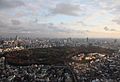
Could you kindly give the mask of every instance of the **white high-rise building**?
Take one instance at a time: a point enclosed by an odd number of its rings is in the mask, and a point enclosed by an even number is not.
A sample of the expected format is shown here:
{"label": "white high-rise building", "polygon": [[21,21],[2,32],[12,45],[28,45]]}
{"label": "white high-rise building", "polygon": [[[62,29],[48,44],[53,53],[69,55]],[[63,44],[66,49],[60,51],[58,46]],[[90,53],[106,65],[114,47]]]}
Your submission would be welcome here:
{"label": "white high-rise building", "polygon": [[3,69],[4,69],[5,65],[5,57],[1,57],[0,60],[0,68]]}

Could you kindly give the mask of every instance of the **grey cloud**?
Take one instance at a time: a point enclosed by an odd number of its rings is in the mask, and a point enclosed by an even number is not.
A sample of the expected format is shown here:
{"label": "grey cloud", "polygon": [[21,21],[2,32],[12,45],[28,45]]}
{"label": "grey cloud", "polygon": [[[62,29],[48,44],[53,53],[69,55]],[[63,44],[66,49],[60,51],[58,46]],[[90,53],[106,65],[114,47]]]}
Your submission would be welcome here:
{"label": "grey cloud", "polygon": [[77,23],[79,23],[83,26],[90,26],[88,25],[82,21],[78,21]]}
{"label": "grey cloud", "polygon": [[[65,26],[57,26],[52,23],[50,23],[49,25],[48,23],[48,28],[52,30],[54,32],[69,33],[83,33],[83,31],[77,30],[72,29],[64,27]],[[63,25],[64,23],[63,22],[59,23]]]}
{"label": "grey cloud", "polygon": [[81,11],[80,6],[78,5],[69,4],[63,3],[59,3],[61,4],[56,4],[56,7],[54,9],[50,9],[52,10],[52,14],[61,14],[65,15],[78,16],[79,15],[79,11]]}
{"label": "grey cloud", "polygon": [[120,4],[119,6],[120,1],[119,0],[113,1],[115,0],[101,0],[103,1],[99,0],[95,0],[99,5],[102,9],[104,9],[113,14],[120,14]]}
{"label": "grey cloud", "polygon": [[120,13],[120,5],[116,5],[114,8],[114,12],[115,11],[114,13],[119,13],[118,12]]}
{"label": "grey cloud", "polygon": [[[65,24],[66,26],[66,23],[62,22],[61,21],[60,26],[56,26],[52,23],[49,23],[49,29],[50,27],[55,31],[60,32],[73,33],[77,33],[90,32],[89,30],[84,30],[80,31],[82,30],[77,30],[64,27]],[[82,22],[76,22],[78,23],[82,23],[86,25],[83,26],[89,26],[85,24],[85,23],[81,21]]]}
{"label": "grey cloud", "polygon": [[68,28],[62,26],[56,25],[52,23],[42,23],[40,24],[36,24],[36,26],[31,26],[34,27],[34,28],[29,27],[25,29],[23,29],[24,32],[28,32],[35,33],[39,32],[42,33],[57,33],[55,34],[60,33],[77,33],[84,34],[85,32],[89,32],[87,31],[76,30]]}
{"label": "grey cloud", "polygon": [[[44,33],[51,32],[61,32],[65,31],[56,26],[52,23],[37,23],[39,24],[35,23],[37,24],[33,24],[29,26],[28,26],[24,29],[22,30],[24,31],[28,32],[26,31],[31,32],[33,33],[34,32],[39,32],[43,33],[44,31]],[[34,27],[34,28],[33,29],[33,27]]]}
{"label": "grey cloud", "polygon": [[38,23],[38,21],[40,20],[36,19],[32,22],[37,23]]}
{"label": "grey cloud", "polygon": [[104,27],[105,32],[106,31],[109,31],[109,28],[108,27]]}
{"label": "grey cloud", "polygon": [[119,25],[120,25],[120,19],[113,19],[115,20],[111,20],[114,22]]}
{"label": "grey cloud", "polygon": [[89,30],[85,30],[85,32],[92,32]]}
{"label": "grey cloud", "polygon": [[5,26],[4,22],[0,20],[0,28],[3,28]]}
{"label": "grey cloud", "polygon": [[52,30],[52,31],[59,32],[65,32],[67,30],[62,28],[64,27],[60,27],[56,26],[52,23],[50,23],[49,25],[48,23],[48,28]]}
{"label": "grey cloud", "polygon": [[80,26],[88,27],[92,26],[91,27],[96,25],[87,24],[83,21],[76,21],[76,23],[82,25]]}
{"label": "grey cloud", "polygon": [[[78,33],[83,35],[83,33],[84,35],[86,31],[82,31],[78,30],[80,31],[72,29],[57,25],[53,23],[34,23],[32,22],[29,24],[30,23],[26,24],[21,23],[20,25],[15,25],[13,24],[7,23],[7,22],[3,24],[3,22],[0,22],[0,26],[3,26],[2,28],[0,27],[0,34],[7,34],[5,35],[9,34],[7,35],[17,34],[15,35],[19,34],[17,35],[26,34],[24,35],[28,34],[31,35],[29,34],[33,35],[32,34],[37,36],[52,37],[61,37],[61,36],[65,37],[65,34],[67,37],[67,35],[71,34],[75,33],[74,34]],[[16,20],[15,21],[14,19],[15,23],[16,24]],[[13,21],[12,19],[11,22],[13,22]]]}
{"label": "grey cloud", "polygon": [[120,13],[120,5],[114,5],[113,7],[109,8],[110,12],[115,15],[119,15]]}
{"label": "grey cloud", "polygon": [[115,29],[110,29],[110,31],[118,31]]}
{"label": "grey cloud", "polygon": [[20,0],[0,0],[0,9],[12,8],[24,5],[24,3]]}
{"label": "grey cloud", "polygon": [[20,25],[22,23],[18,20],[11,20],[11,23],[14,25]]}
{"label": "grey cloud", "polygon": [[[39,32],[37,31],[43,32],[48,31],[47,24],[42,23],[38,24],[37,23],[33,24],[31,22],[31,24],[26,26],[23,30],[24,31],[35,32]],[[34,27],[34,28],[33,29],[33,27]]]}
{"label": "grey cloud", "polygon": [[107,31],[118,31],[115,29],[111,29],[106,26],[105,28],[104,26],[104,30]]}
{"label": "grey cloud", "polygon": [[9,24],[7,20],[6,23],[4,20],[4,23],[1,19],[0,22],[0,32],[17,32],[23,29],[23,27],[13,25],[13,23],[11,26],[10,22]]}

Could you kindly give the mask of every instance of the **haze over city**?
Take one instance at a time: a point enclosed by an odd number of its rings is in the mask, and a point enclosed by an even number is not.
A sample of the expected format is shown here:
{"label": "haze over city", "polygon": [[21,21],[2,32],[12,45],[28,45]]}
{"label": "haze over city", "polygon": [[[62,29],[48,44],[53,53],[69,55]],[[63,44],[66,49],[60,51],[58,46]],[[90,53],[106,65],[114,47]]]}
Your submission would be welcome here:
{"label": "haze over city", "polygon": [[71,0],[0,0],[0,35],[3,36],[13,36],[13,35],[37,37],[61,38],[70,37],[82,38],[86,37],[97,38],[119,38],[120,36],[120,27],[119,29],[120,23],[120,10],[120,1],[118,0]]}

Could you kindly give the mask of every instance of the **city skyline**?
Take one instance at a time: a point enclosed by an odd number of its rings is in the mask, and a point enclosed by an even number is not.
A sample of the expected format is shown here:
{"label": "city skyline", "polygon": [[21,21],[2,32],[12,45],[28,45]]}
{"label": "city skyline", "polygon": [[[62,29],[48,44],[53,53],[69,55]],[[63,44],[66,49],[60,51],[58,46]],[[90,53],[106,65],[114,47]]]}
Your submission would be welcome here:
{"label": "city skyline", "polygon": [[120,38],[120,27],[119,29],[120,23],[120,10],[120,1],[118,0],[72,0],[73,1],[69,0],[0,0],[0,35],[3,36],[11,36],[16,35],[36,37],[41,37],[64,38],[68,37],[77,38],[82,38],[86,37],[95,38]]}

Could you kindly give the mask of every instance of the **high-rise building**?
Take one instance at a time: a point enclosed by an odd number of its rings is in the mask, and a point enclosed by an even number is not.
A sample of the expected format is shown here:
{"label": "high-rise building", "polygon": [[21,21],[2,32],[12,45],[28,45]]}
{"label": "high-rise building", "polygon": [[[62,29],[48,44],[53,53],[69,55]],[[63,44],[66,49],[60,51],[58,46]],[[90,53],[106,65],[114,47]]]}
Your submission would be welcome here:
{"label": "high-rise building", "polygon": [[114,43],[117,43],[117,39],[116,40],[115,38]]}
{"label": "high-rise building", "polygon": [[86,41],[87,42],[89,42],[89,38],[87,36]]}
{"label": "high-rise building", "polygon": [[0,68],[3,69],[5,68],[5,57],[1,57],[0,60]]}
{"label": "high-rise building", "polygon": [[17,36],[16,35],[15,40],[19,40],[19,37]]}

